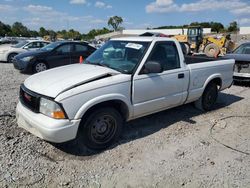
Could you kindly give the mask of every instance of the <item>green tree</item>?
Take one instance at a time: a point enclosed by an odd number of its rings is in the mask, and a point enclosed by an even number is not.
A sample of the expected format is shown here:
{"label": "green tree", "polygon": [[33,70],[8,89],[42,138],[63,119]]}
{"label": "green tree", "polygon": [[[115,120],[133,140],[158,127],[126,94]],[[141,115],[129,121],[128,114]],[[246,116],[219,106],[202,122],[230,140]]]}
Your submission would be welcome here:
{"label": "green tree", "polygon": [[223,30],[224,30],[224,28],[223,24],[222,24],[218,22],[212,22],[210,23],[211,27],[211,31],[213,32],[217,32],[218,33]]}
{"label": "green tree", "polygon": [[204,28],[212,28],[210,29],[214,32],[219,32],[224,30],[224,28],[223,24],[222,24],[218,22],[193,22],[188,25],[172,26],[173,25],[167,26],[163,26],[155,28],[156,29],[175,29],[186,28],[190,26],[200,26]]}
{"label": "green tree", "polygon": [[192,26],[200,26],[204,28],[210,28],[211,27],[211,23],[207,22],[193,22],[189,25]]}
{"label": "green tree", "polygon": [[82,34],[81,36],[83,40],[87,40],[94,39],[94,37],[99,35],[106,34],[111,32],[110,30],[104,27],[101,29],[93,29],[86,34]]}
{"label": "green tree", "polygon": [[123,22],[123,21],[122,17],[116,16],[112,16],[114,17],[110,17],[108,21],[108,26],[111,26],[116,32],[119,27]]}
{"label": "green tree", "polygon": [[81,34],[77,31],[73,30],[75,29],[70,29],[68,32],[68,38],[76,40],[80,40],[81,38]]}
{"label": "green tree", "polygon": [[29,35],[32,37],[38,37],[39,35],[39,33],[37,31],[33,30],[29,30]]}
{"label": "green tree", "polygon": [[58,31],[57,34],[60,38],[68,39],[67,31],[65,30],[61,30],[63,31]]}
{"label": "green tree", "polygon": [[39,32],[39,36],[41,37],[45,37],[43,36],[49,35],[48,31],[43,27],[40,27]]}
{"label": "green tree", "polygon": [[47,31],[50,37],[51,42],[52,41],[55,41],[56,39],[57,33],[56,32],[52,30],[49,30]]}
{"label": "green tree", "polygon": [[11,26],[3,23],[3,22],[0,21],[0,36],[11,35]]}
{"label": "green tree", "polygon": [[238,25],[236,21],[232,21],[234,22],[231,22],[228,28],[228,31],[231,32],[237,32],[238,30]]}
{"label": "green tree", "polygon": [[15,36],[20,36],[29,37],[30,35],[28,28],[23,25],[23,24],[19,22],[15,22],[12,26],[12,34]]}

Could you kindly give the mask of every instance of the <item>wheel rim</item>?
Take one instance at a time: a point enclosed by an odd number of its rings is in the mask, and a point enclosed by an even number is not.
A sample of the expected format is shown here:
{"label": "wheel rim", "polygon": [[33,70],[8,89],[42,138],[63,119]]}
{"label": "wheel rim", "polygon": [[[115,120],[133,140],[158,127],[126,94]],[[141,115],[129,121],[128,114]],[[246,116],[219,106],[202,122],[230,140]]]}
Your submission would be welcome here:
{"label": "wheel rim", "polygon": [[36,72],[41,72],[47,70],[47,66],[43,63],[40,63],[36,64],[35,68]]}
{"label": "wheel rim", "polygon": [[115,134],[117,128],[117,124],[115,118],[109,115],[103,115],[98,117],[92,122],[92,124],[90,130],[90,134],[93,141],[99,144],[103,144],[108,142],[112,139]]}
{"label": "wheel rim", "polygon": [[215,49],[214,48],[210,48],[209,51],[209,52],[211,55],[215,54]]}
{"label": "wheel rim", "polygon": [[16,55],[15,54],[11,54],[9,57],[9,61],[12,62],[13,62],[14,58]]}

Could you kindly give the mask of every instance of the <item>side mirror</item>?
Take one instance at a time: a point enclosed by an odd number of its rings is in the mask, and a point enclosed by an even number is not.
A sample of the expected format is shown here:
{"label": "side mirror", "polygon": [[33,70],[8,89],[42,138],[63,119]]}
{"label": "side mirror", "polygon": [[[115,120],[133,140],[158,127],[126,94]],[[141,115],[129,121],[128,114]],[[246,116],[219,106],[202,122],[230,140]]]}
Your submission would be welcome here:
{"label": "side mirror", "polygon": [[145,63],[144,68],[142,72],[144,74],[155,73],[159,73],[163,72],[163,68],[161,64],[159,62],[153,61],[149,61]]}
{"label": "side mirror", "polygon": [[30,47],[26,46],[22,49],[24,49],[28,50],[29,48]]}

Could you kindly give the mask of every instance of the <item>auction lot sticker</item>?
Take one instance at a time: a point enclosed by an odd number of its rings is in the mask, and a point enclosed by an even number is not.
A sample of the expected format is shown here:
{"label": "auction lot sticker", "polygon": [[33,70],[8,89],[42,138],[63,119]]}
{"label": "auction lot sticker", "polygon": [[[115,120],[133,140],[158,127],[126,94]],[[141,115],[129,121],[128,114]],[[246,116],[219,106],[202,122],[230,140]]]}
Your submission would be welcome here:
{"label": "auction lot sticker", "polygon": [[124,47],[128,48],[132,48],[138,50],[142,48],[142,45],[140,44],[133,43],[129,43]]}

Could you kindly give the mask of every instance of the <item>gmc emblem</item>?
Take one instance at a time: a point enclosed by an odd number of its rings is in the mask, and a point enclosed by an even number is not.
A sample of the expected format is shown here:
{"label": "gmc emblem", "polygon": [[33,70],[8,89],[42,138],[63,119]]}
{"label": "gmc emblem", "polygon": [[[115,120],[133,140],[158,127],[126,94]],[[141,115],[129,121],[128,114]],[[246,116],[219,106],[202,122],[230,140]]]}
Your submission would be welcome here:
{"label": "gmc emblem", "polygon": [[24,93],[24,95],[25,99],[26,99],[31,102],[31,96],[26,93]]}

